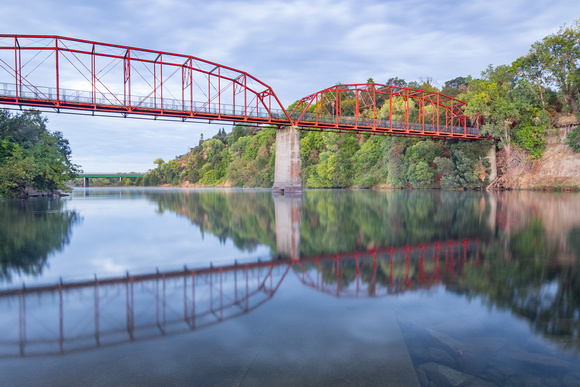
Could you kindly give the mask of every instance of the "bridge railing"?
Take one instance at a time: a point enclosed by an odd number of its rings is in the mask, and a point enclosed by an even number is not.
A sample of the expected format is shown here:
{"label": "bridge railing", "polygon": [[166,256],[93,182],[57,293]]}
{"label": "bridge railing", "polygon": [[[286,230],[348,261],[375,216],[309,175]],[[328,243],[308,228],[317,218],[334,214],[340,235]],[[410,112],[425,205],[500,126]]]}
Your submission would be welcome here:
{"label": "bridge railing", "polygon": [[52,102],[56,108],[57,103],[87,105],[87,108],[97,105],[97,106],[118,108],[124,113],[129,113],[133,111],[124,109],[129,106],[133,109],[146,110],[153,112],[161,111],[168,112],[193,113],[190,115],[205,114],[240,117],[240,122],[247,116],[266,119],[271,118],[275,119],[286,120],[285,110],[280,109],[267,109],[260,107],[246,108],[242,106],[236,106],[229,104],[210,103],[186,100],[164,98],[162,104],[160,99],[152,97],[142,97],[136,96],[130,101],[123,101],[124,96],[119,94],[105,93],[98,93],[102,97],[94,98],[91,91],[59,88],[57,94],[57,89],[52,87],[36,86],[32,87],[26,86],[17,91],[15,85],[1,82],[0,87],[0,96],[40,102]]}
{"label": "bridge railing", "polygon": [[[154,112],[158,111],[187,113],[191,111],[193,116],[197,114],[205,114],[229,116],[238,116],[242,122],[244,117],[249,115],[256,118],[286,120],[286,112],[281,109],[275,109],[255,108],[249,112],[242,106],[232,105],[163,98],[163,104],[153,97],[136,97],[134,101],[126,102],[122,101],[123,96],[110,93],[100,93],[101,98],[94,98],[90,91],[60,88],[58,94],[55,88],[39,86],[32,87],[23,87],[17,92],[15,85],[7,83],[0,83],[0,96],[17,98],[41,102],[61,102],[91,106],[95,105],[123,109],[127,106],[137,109]],[[386,119],[375,119],[372,127],[382,129],[398,129],[402,131],[410,130],[433,133],[450,134],[463,134],[478,136],[479,132],[477,127],[465,126],[452,126],[438,125],[427,123],[417,124],[416,128],[408,128],[399,122]],[[360,128],[371,127],[366,119],[360,116],[344,116],[336,117],[320,115],[309,113],[304,113],[298,125],[302,123],[322,123],[331,125],[335,124],[362,127]],[[295,113],[290,117],[294,120],[299,119],[300,113]]]}
{"label": "bridge railing", "polygon": [[[349,126],[355,126],[363,128],[396,129],[403,131],[408,130],[435,133],[452,134],[464,134],[478,136],[479,132],[478,127],[453,125],[439,125],[428,123],[418,123],[413,127],[409,128],[399,122],[386,119],[374,119],[374,126],[370,124],[364,117],[358,116],[341,116],[337,118],[333,116],[327,116],[308,113],[304,113],[301,118],[300,122],[317,122],[331,125],[335,124]],[[301,113],[295,113],[291,115],[291,119],[298,119]]]}

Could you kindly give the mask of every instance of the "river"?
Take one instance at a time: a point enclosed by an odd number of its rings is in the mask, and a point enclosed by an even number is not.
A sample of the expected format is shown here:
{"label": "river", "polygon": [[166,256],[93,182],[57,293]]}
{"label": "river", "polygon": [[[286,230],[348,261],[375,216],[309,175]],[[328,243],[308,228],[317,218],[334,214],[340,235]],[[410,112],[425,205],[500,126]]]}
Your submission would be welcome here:
{"label": "river", "polygon": [[247,385],[417,385],[540,385],[557,386],[580,385],[580,193],[305,190],[302,196],[273,196],[269,190],[93,188],[74,190],[69,198],[0,202],[0,370],[4,386],[116,385]]}

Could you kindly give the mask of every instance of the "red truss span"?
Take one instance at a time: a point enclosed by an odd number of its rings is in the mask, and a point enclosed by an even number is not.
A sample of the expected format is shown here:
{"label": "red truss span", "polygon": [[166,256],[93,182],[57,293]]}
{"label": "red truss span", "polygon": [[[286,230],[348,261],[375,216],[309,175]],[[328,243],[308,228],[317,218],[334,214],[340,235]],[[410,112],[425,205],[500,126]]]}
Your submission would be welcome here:
{"label": "red truss span", "polygon": [[0,35],[0,103],[53,109],[59,111],[66,109],[89,112],[116,113],[127,116],[140,115],[184,119],[238,121],[265,124],[288,125],[289,118],[271,88],[254,77],[242,71],[191,56],[55,36]]}
{"label": "red truss span", "polygon": [[285,110],[272,88],[246,72],[191,56],[56,36],[1,34],[0,39],[0,104],[9,107],[28,107],[57,112],[66,111],[79,113],[167,119],[265,124],[327,130],[350,131],[421,136],[483,139],[479,131],[480,121],[472,122],[463,114],[465,103],[439,93],[378,84],[338,85],[311,95],[301,100],[289,110]]}
{"label": "red truss span", "polygon": [[339,84],[306,97],[296,103],[290,112],[290,117],[298,126],[381,133],[421,136],[471,138],[487,138],[480,135],[481,120],[472,121],[463,113],[467,103],[437,92],[371,83],[372,84]]}

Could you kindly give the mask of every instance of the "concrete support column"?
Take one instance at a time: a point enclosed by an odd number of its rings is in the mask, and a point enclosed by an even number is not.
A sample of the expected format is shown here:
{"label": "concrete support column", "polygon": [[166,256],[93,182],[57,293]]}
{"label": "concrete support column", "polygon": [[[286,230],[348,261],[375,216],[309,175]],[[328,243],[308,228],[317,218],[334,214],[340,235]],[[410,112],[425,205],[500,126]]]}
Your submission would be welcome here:
{"label": "concrete support column", "polygon": [[296,260],[300,258],[301,220],[302,194],[287,195],[282,195],[273,193],[273,197],[275,208],[276,234],[277,250],[278,257],[283,258],[289,258]]}
{"label": "concrete support column", "polygon": [[291,126],[283,128],[277,130],[276,137],[276,145],[275,168],[274,184],[272,188],[273,192],[281,193],[294,192],[302,192],[300,151],[300,137],[298,127]]}
{"label": "concrete support column", "polygon": [[494,141],[488,153],[487,158],[490,163],[490,167],[491,171],[490,172],[489,181],[491,182],[497,178],[497,166],[496,149],[496,145]]}
{"label": "concrete support column", "polygon": [[88,177],[84,177],[83,180],[83,187],[88,188],[89,186],[89,179]]}

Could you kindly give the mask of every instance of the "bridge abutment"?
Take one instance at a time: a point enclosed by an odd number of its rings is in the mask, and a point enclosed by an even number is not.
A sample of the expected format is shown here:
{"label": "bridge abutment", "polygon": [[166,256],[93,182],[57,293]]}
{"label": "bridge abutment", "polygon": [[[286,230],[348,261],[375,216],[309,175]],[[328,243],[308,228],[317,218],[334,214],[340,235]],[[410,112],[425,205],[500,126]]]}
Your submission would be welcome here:
{"label": "bridge abutment", "polygon": [[300,150],[300,137],[299,128],[295,126],[291,126],[278,129],[276,135],[276,144],[275,167],[274,183],[272,189],[274,193],[302,192]]}

